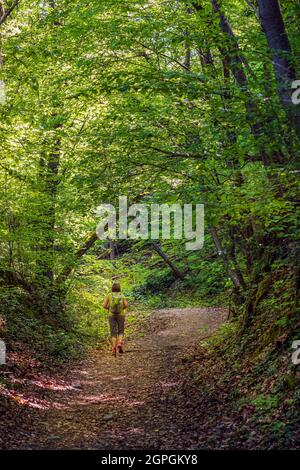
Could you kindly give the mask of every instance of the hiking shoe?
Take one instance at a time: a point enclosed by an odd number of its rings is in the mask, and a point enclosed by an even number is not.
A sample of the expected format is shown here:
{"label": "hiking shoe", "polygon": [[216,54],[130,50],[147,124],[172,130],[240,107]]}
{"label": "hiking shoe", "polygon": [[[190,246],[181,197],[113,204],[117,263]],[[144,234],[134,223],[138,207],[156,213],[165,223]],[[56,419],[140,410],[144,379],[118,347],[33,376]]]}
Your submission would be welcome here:
{"label": "hiking shoe", "polygon": [[118,345],[117,348],[118,346],[118,351],[120,354],[124,353],[123,345]]}

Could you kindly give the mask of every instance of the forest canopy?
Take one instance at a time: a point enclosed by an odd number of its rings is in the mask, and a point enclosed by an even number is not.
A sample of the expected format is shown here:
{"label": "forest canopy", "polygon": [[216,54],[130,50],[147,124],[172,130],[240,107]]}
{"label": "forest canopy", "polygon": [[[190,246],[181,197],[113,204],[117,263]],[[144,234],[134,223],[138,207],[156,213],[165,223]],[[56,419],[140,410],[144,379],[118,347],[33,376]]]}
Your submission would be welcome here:
{"label": "forest canopy", "polygon": [[[300,107],[298,103],[299,51],[299,3],[287,0],[247,1],[228,0],[74,1],[55,0],[40,2],[22,0],[1,2],[1,158],[0,162],[1,200],[0,241],[1,245],[0,274],[3,317],[9,327],[28,306],[44,318],[60,318],[60,327],[76,308],[74,292],[81,289],[76,283],[84,270],[101,258],[123,258],[129,264],[142,252],[143,280],[149,278],[149,250],[163,262],[163,272],[152,273],[146,284],[163,285],[159,276],[166,276],[166,288],[180,277],[186,290],[193,289],[210,298],[218,295],[231,296],[234,310],[244,329],[261,317],[256,313],[262,300],[268,298],[262,317],[275,308],[277,312],[270,322],[281,321],[288,336],[295,329],[294,304],[299,287],[298,249],[299,167]],[[127,195],[129,202],[156,203],[205,204],[205,249],[190,254],[177,239],[150,246],[147,241],[103,243],[95,234],[97,219],[95,209],[101,203],[116,204],[120,195]],[[98,286],[109,282],[105,277],[93,282]],[[109,267],[92,269],[108,269],[110,275],[121,267]],[[142,281],[136,291],[148,292]]]}

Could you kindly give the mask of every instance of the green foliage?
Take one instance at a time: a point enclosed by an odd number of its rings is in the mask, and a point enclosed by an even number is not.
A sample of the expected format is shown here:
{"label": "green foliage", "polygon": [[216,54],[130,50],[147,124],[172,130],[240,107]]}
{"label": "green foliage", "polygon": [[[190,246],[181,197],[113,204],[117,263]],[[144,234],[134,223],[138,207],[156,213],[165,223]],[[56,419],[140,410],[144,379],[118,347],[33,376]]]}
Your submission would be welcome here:
{"label": "green foliage", "polygon": [[[0,105],[1,122],[0,203],[0,282],[4,289],[17,289],[24,293],[11,298],[9,310],[15,312],[14,302],[22,312],[29,296],[37,321],[44,316],[51,325],[53,315],[67,337],[60,333],[53,341],[55,352],[67,349],[72,329],[92,342],[106,335],[99,300],[109,286],[112,276],[120,273],[125,292],[137,306],[207,305],[227,304],[233,281],[235,310],[253,342],[258,328],[266,328],[260,336],[264,345],[294,328],[291,301],[298,294],[289,279],[296,276],[299,238],[298,175],[299,139],[280,101],[270,51],[260,24],[247,2],[222,1],[222,9],[235,35],[229,35],[220,28],[220,19],[209,0],[202,1],[200,9],[192,2],[176,2],[117,1],[57,0],[53,3],[24,0],[1,27],[1,45],[5,59],[0,76],[6,86],[6,102]],[[95,264],[94,258],[101,257],[106,247],[100,240],[91,242],[89,258],[84,248],[98,225],[94,209],[101,203],[117,204],[119,195],[127,195],[130,203],[203,203],[205,207],[205,247],[199,252],[187,252],[180,240],[162,241],[162,248],[185,276],[183,281],[173,283],[173,276],[143,241],[121,246],[121,259]],[[298,74],[297,54],[299,49],[297,6],[285,0],[283,12],[292,49],[291,62]],[[218,255],[210,236],[212,227],[218,234],[222,248]],[[268,329],[267,314],[272,318],[273,326]],[[275,289],[266,282],[274,276]],[[241,335],[240,342],[245,345],[249,338]],[[101,272],[91,272],[97,266]]]}
{"label": "green foliage", "polygon": [[278,405],[278,398],[277,396],[267,395],[258,395],[252,401],[253,405],[255,406],[257,410],[270,410],[277,407]]}

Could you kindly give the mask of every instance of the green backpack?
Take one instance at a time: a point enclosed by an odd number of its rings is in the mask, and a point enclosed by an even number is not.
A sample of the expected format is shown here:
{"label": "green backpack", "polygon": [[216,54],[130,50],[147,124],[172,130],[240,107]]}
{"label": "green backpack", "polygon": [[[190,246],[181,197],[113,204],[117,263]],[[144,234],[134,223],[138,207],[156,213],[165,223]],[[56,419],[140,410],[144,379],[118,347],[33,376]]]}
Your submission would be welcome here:
{"label": "green backpack", "polygon": [[123,307],[123,298],[121,295],[117,295],[111,294],[110,299],[109,308],[110,312],[114,314],[115,315],[121,314]]}

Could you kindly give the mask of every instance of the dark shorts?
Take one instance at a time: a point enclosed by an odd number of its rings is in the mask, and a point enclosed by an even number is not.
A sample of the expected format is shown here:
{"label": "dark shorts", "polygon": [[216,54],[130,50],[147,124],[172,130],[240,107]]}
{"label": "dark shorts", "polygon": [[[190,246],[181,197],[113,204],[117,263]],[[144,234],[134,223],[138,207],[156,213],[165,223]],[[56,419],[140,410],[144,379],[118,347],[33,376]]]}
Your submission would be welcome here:
{"label": "dark shorts", "polygon": [[125,318],[125,316],[123,315],[111,315],[110,317],[109,315],[109,320],[110,330],[111,336],[115,336],[122,335],[124,334]]}

